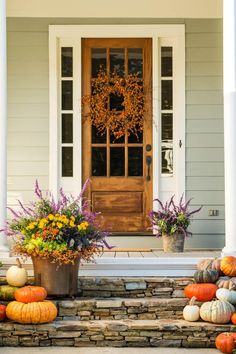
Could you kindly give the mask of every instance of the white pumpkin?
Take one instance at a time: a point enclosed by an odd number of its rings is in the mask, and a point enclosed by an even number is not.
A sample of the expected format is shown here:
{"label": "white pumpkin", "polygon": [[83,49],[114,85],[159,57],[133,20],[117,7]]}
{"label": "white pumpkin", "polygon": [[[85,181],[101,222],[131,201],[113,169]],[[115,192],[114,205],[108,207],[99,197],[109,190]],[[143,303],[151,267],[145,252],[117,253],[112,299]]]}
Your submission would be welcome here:
{"label": "white pumpkin", "polygon": [[12,266],[7,270],[6,275],[6,279],[8,284],[12,286],[21,287],[25,285],[27,281],[28,277],[27,271],[23,268],[21,263],[18,258],[16,259],[17,265]]}
{"label": "white pumpkin", "polygon": [[225,301],[217,300],[216,301],[206,302],[201,305],[200,312],[200,316],[202,320],[209,322],[215,323],[222,324],[230,322],[231,317],[235,310],[234,306],[230,303]]}
{"label": "white pumpkin", "polygon": [[196,305],[194,304],[196,299],[196,297],[192,297],[189,303],[189,305],[186,305],[183,310],[183,316],[186,321],[189,321],[194,322],[199,320],[200,316],[200,308]]}
{"label": "white pumpkin", "polygon": [[226,301],[232,304],[236,304],[236,291],[227,289],[225,288],[221,288],[216,291],[216,296],[219,300]]}

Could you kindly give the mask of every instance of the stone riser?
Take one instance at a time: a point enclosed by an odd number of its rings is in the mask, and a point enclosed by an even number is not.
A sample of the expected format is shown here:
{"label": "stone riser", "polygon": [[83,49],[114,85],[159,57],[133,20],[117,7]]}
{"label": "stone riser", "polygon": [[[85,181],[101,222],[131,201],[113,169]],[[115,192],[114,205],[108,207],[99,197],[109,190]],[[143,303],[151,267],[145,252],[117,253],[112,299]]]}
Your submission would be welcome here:
{"label": "stone riser", "polygon": [[215,325],[203,322],[192,323],[178,320],[158,320],[154,321],[148,320],[137,321],[127,320],[122,321],[92,321],[84,322],[68,321],[54,322],[49,324],[33,325],[23,325],[12,323],[0,323],[0,346],[75,346],[82,347],[86,346],[99,347],[184,347],[197,347],[201,348],[210,347],[215,347],[215,338],[220,332],[227,331],[236,332],[236,325]]}
{"label": "stone riser", "polygon": [[157,299],[153,298],[137,299],[119,299],[113,298],[111,299],[93,299],[89,300],[87,299],[70,301],[66,300],[57,302],[58,312],[58,320],[66,320],[70,319],[83,321],[86,320],[107,320],[134,319],[143,320],[165,319],[171,318],[174,319],[182,319],[183,308],[187,303],[189,299]]}
{"label": "stone riser", "polygon": [[98,297],[107,298],[111,297],[134,298],[150,297],[167,298],[184,298],[183,291],[187,284],[194,282],[193,281],[192,277],[183,277],[179,278],[167,277],[146,277],[142,278],[134,277],[136,278],[124,277],[108,277],[104,278],[100,277],[79,277],[79,282],[78,286],[79,292],[79,296],[86,297]]}

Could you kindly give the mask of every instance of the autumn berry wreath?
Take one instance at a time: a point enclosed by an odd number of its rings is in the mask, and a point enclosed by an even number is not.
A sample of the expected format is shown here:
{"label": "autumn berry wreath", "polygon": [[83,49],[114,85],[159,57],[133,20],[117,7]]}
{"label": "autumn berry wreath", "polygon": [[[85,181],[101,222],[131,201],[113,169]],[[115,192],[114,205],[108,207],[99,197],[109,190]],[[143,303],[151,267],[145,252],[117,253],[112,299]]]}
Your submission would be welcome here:
{"label": "autumn berry wreath", "polygon": [[[144,108],[144,95],[143,80],[135,74],[130,74],[124,77],[119,76],[116,71],[109,75],[101,68],[97,77],[91,80],[91,95],[89,96],[83,97],[83,104],[88,103],[90,108],[88,115],[91,121],[91,124],[97,128],[98,132],[103,135],[109,127],[110,132],[117,139],[125,135],[126,132],[129,136],[132,132],[135,136],[139,132],[143,130]],[[114,98],[119,102],[117,107],[113,108],[111,103]]]}

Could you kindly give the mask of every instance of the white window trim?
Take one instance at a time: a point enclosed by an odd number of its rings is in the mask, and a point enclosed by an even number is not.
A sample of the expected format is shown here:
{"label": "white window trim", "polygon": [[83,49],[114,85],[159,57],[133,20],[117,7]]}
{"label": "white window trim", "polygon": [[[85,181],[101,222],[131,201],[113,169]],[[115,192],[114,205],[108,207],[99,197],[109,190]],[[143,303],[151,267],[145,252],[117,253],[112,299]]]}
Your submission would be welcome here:
{"label": "white window trim", "polygon": [[[84,38],[152,38],[153,46],[153,115],[154,122],[153,131],[153,197],[160,197],[162,180],[166,177],[161,177],[160,154],[160,135],[157,128],[160,124],[159,79],[159,46],[169,44],[173,46],[174,58],[174,78],[174,94],[173,98],[174,104],[175,115],[177,122],[174,127],[174,163],[175,177],[172,184],[173,193],[178,199],[185,191],[185,25],[176,25],[49,25],[49,67],[50,121],[49,125],[50,129],[49,150],[49,187],[56,196],[61,185],[68,191],[78,194],[81,188],[82,182],[81,153],[82,149],[81,142],[81,85],[77,85],[73,95],[74,101],[74,133],[74,147],[76,154],[74,153],[74,177],[61,178],[60,163],[60,131],[59,126],[60,98],[58,94],[59,90],[59,55],[61,46],[73,46],[76,57],[81,58],[81,39]],[[74,77],[82,78],[81,68],[81,64],[74,67]],[[183,147],[179,148],[178,143],[181,140]]]}

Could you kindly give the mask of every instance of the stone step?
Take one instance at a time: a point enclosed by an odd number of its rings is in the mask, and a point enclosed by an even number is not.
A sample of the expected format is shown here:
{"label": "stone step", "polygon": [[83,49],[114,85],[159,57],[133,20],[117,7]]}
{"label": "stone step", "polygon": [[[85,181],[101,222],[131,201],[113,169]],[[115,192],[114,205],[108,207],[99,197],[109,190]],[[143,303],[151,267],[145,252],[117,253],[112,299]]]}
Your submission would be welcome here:
{"label": "stone step", "polygon": [[184,298],[169,299],[149,298],[138,299],[138,298],[129,299],[125,298],[99,299],[85,299],[68,300],[54,301],[58,308],[58,320],[67,320],[71,319],[84,321],[85,320],[117,320],[124,319],[151,320],[165,318],[182,319],[183,315],[182,315],[184,306],[188,303],[188,299]]}
{"label": "stone step", "polygon": [[[84,297],[109,298],[113,297],[134,298],[154,297],[157,298],[184,298],[183,290],[188,284],[193,282],[193,277],[78,277],[78,296]],[[0,279],[0,284],[6,284],[6,279],[2,276]],[[29,277],[29,285],[34,283],[33,277]]]}
{"label": "stone step", "polygon": [[127,320],[111,321],[107,320],[93,321],[56,321],[48,324],[32,325],[23,325],[10,322],[4,322],[0,323],[0,346],[47,346],[108,347],[195,347],[206,348],[215,346],[215,337],[220,333],[226,331],[236,332],[236,326],[231,324],[223,325],[217,325],[204,322],[187,322],[182,320],[164,319],[159,320]]}

